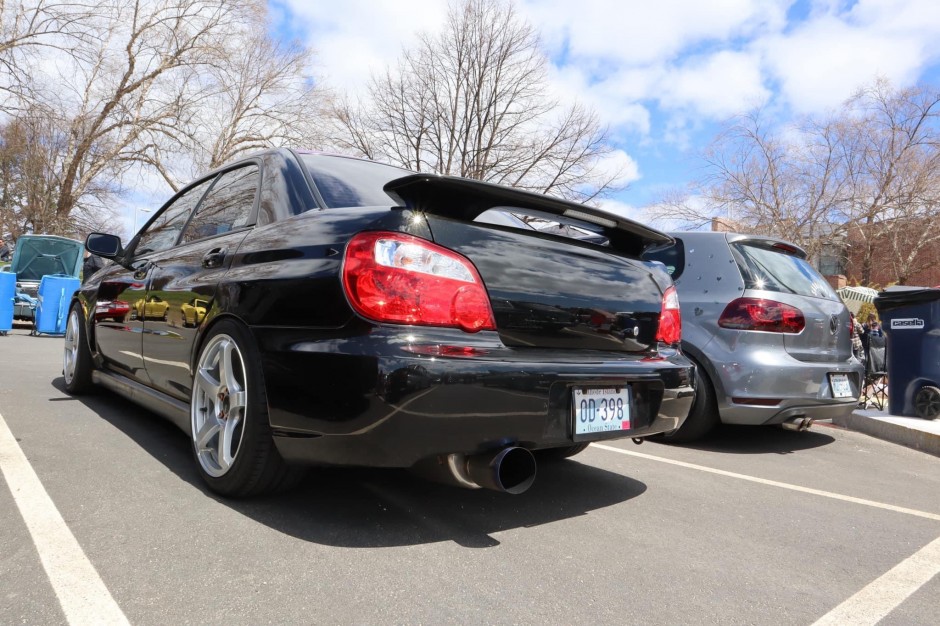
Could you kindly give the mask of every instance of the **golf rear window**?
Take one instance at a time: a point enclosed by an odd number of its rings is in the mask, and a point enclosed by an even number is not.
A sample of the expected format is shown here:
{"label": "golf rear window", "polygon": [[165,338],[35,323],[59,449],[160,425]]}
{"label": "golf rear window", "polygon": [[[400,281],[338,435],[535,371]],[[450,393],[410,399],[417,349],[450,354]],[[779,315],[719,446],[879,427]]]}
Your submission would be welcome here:
{"label": "golf rear window", "polygon": [[667,272],[673,280],[677,280],[682,275],[685,263],[684,258],[685,253],[684,248],[684,241],[680,238],[676,237],[675,244],[668,246],[645,251],[642,255],[642,259],[646,261],[653,261],[661,263],[665,266]]}
{"label": "golf rear window", "polygon": [[731,247],[733,255],[741,272],[747,289],[797,294],[804,296],[837,300],[839,298],[825,279],[805,260],[781,251],[744,243],[733,243]]}

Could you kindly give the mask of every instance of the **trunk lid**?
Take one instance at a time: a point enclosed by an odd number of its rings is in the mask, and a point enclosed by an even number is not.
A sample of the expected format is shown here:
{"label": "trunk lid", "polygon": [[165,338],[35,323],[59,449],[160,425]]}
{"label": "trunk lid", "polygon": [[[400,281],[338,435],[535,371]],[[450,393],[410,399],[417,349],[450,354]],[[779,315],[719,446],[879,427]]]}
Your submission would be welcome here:
{"label": "trunk lid", "polygon": [[[501,340],[508,346],[645,353],[655,350],[663,293],[671,281],[660,267],[637,259],[644,248],[673,241],[668,236],[637,223],[589,207],[474,181],[441,177],[413,176],[391,182],[385,189],[396,194],[402,203],[425,214],[434,242],[462,254],[474,263],[488,291]],[[511,216],[527,215],[552,219],[596,232],[610,243],[604,245],[536,231]],[[494,217],[492,212],[503,213],[503,218]]]}
{"label": "trunk lid", "polygon": [[17,274],[17,281],[39,282],[43,276],[55,274],[78,277],[82,266],[84,247],[80,241],[51,235],[23,235],[17,239],[10,270]]}

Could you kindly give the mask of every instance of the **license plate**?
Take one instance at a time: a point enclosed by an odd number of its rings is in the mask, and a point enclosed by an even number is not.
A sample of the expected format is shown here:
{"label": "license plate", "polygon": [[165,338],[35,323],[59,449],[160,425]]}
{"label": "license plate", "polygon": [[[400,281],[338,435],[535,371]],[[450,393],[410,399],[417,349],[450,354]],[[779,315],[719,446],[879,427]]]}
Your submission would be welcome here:
{"label": "license plate", "polygon": [[833,396],[835,398],[853,397],[853,395],[847,374],[829,374],[829,378]]}
{"label": "license plate", "polygon": [[605,433],[627,430],[631,429],[631,413],[629,387],[594,389],[577,388],[573,389],[572,402],[574,411],[574,432],[575,438],[589,438],[594,435]]}

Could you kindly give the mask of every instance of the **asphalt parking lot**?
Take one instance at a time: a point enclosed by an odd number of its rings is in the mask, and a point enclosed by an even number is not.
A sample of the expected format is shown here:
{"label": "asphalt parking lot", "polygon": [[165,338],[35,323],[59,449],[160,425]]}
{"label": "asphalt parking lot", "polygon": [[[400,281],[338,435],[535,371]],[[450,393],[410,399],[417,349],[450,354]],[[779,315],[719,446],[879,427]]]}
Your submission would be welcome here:
{"label": "asphalt parking lot", "polygon": [[60,338],[30,337],[20,328],[0,340],[0,622],[35,624],[129,622],[134,624],[303,623],[672,624],[676,623],[777,624],[848,623],[935,624],[940,583],[940,458],[843,429],[821,426],[802,434],[775,429],[724,429],[719,436],[692,448],[618,442],[593,446],[572,460],[541,466],[534,488],[519,496],[438,486],[401,471],[317,470],[292,493],[249,501],[224,501],[210,494],[198,480],[186,436],[158,417],[107,392],[74,400],[62,391]]}

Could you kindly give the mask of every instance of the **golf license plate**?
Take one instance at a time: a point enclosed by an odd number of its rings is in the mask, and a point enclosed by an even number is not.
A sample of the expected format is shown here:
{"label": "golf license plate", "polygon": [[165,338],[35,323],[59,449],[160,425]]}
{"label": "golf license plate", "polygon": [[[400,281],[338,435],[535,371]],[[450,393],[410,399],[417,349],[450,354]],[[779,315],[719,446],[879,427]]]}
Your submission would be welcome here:
{"label": "golf license plate", "polygon": [[631,429],[630,387],[624,386],[613,388],[574,388],[572,392],[572,402],[574,418],[574,439],[586,439],[595,438],[604,433],[627,430]]}
{"label": "golf license plate", "polygon": [[852,397],[852,392],[848,377],[846,374],[829,374],[829,378],[833,396],[835,398],[839,398]]}

